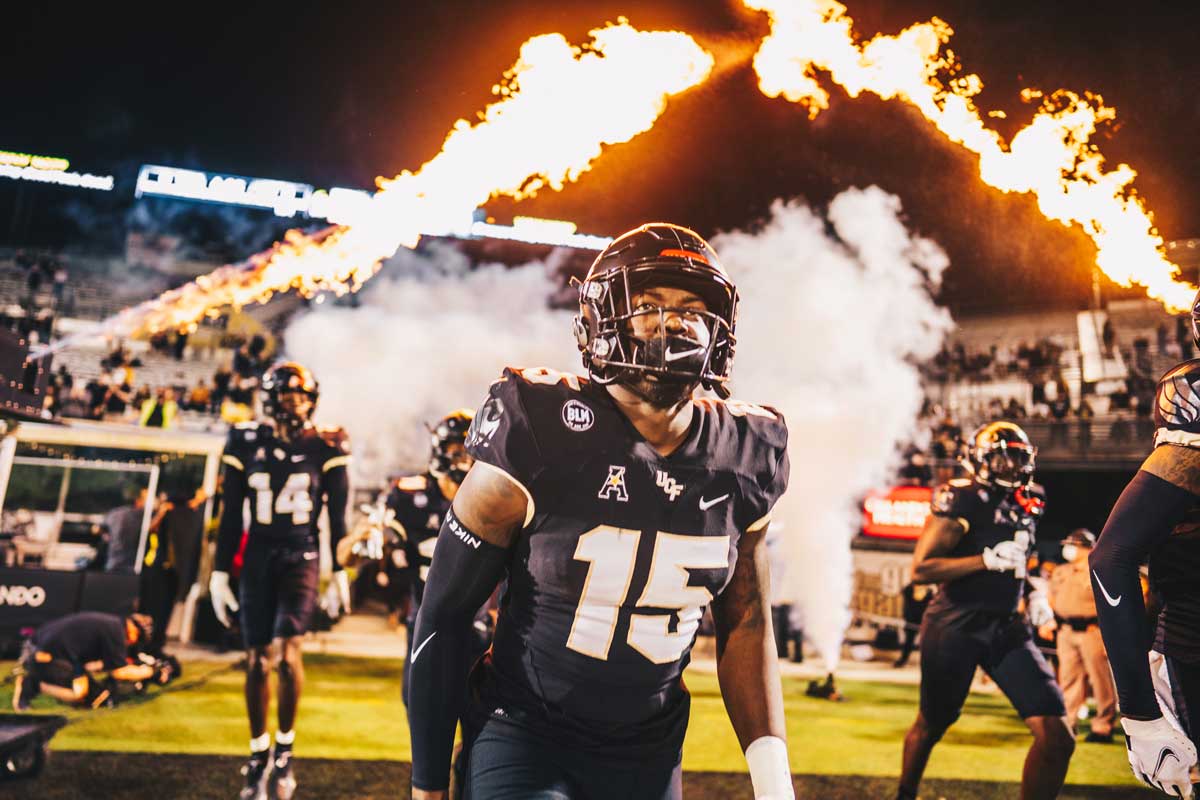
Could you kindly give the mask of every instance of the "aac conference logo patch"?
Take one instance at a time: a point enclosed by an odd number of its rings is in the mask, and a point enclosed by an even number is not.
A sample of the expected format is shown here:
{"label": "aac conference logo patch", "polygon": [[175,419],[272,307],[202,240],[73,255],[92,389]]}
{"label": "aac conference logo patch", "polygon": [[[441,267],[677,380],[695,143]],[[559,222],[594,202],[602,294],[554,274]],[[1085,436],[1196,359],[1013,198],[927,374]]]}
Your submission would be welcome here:
{"label": "aac conference logo patch", "polygon": [[594,412],[587,405],[576,399],[569,399],[562,408],[562,418],[564,425],[571,430],[577,432],[584,432],[593,427],[595,420]]}

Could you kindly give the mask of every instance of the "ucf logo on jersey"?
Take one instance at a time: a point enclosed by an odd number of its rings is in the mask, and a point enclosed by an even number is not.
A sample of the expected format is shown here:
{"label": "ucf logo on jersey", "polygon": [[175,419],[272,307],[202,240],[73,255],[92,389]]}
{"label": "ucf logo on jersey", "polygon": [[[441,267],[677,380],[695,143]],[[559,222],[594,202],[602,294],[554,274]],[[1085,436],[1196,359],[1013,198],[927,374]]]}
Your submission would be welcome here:
{"label": "ucf logo on jersey", "polygon": [[679,483],[666,472],[662,470],[658,470],[656,474],[656,485],[663,489],[668,498],[673,502],[685,489],[684,485]]}

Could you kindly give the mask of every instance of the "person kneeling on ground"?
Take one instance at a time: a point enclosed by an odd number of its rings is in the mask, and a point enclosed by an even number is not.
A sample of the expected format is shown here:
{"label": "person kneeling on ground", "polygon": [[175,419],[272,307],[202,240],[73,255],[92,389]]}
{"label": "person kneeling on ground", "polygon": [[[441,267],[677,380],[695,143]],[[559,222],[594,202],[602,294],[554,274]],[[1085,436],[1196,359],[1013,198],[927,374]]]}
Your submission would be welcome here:
{"label": "person kneeling on ground", "polygon": [[[40,627],[26,644],[17,667],[13,706],[16,711],[27,711],[31,700],[43,691],[63,703],[92,708],[115,704],[117,697],[113,694],[127,688],[138,691],[149,680],[163,685],[179,673],[178,662],[168,658],[154,658],[147,653],[152,636],[151,618],[141,614],[133,614],[125,617],[99,612],[79,612],[49,622]],[[108,672],[108,680],[99,680],[96,675],[103,672]]]}

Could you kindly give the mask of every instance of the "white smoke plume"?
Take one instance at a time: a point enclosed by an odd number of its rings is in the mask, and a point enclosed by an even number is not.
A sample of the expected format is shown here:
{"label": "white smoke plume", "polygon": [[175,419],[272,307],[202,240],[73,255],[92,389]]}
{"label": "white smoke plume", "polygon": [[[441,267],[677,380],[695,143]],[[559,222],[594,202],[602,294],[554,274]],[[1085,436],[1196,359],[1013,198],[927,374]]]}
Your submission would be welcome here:
{"label": "white smoke plume", "polygon": [[923,396],[915,363],[933,357],[953,322],[932,298],[949,260],[935,243],[910,234],[902,221],[899,198],[874,187],[844,191],[831,202],[825,219],[801,203],[776,201],[769,221],[759,231],[722,234],[712,241],[742,293],[733,389],[738,398],[778,407],[788,419],[791,482],[772,519],[781,526],[786,565],[783,595],[799,605],[806,637],[823,655],[831,672],[835,668],[847,623],[852,576],[850,542],[861,523],[860,500],[868,490],[885,485],[896,466],[900,448],[914,439]]}
{"label": "white smoke plume", "polygon": [[323,307],[295,319],[284,335],[288,354],[313,370],[322,388],[316,416],[320,422],[345,426],[355,451],[355,480],[360,485],[379,484],[389,473],[423,470],[429,455],[429,436],[425,427],[457,408],[476,409],[505,366],[544,366],[577,373],[581,362],[571,332],[571,313],[549,309],[546,302],[555,288],[547,273],[554,268],[553,259],[510,269],[498,264],[471,269],[466,257],[451,247],[434,245],[427,253],[401,249],[361,294],[360,308]]}
{"label": "white smoke plume", "polygon": [[[799,202],[777,202],[761,230],[722,234],[713,241],[742,293],[733,389],[737,398],[777,406],[789,419],[791,487],[776,511],[788,556],[785,591],[803,610],[806,635],[834,668],[847,621],[851,581],[850,541],[860,524],[860,497],[889,480],[901,447],[913,439],[923,396],[915,363],[933,357],[952,321],[932,298],[948,260],[936,245],[907,232],[898,199],[874,187],[848,190],[833,200],[825,217]],[[550,310],[546,301],[558,285],[547,277],[554,264],[536,263],[513,269],[492,265],[470,271],[463,255],[444,247],[423,255],[404,250],[363,292],[361,309],[323,308],[295,320],[284,336],[289,354],[311,367],[322,384],[318,418],[345,426],[353,439],[359,474],[378,478],[390,470],[422,468],[429,451],[423,425],[458,406],[475,407],[505,365],[542,366],[577,372],[581,365],[570,331],[570,312]]]}

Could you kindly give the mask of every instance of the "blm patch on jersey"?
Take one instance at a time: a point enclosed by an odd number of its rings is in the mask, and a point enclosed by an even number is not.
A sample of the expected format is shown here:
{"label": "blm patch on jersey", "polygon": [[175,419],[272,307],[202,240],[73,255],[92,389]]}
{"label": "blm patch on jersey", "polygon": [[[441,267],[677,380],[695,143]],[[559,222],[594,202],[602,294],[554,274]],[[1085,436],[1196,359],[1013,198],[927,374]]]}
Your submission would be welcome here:
{"label": "blm patch on jersey", "polygon": [[595,415],[591,408],[579,400],[571,398],[562,406],[562,421],[567,428],[575,432],[583,432],[588,430],[595,424]]}

